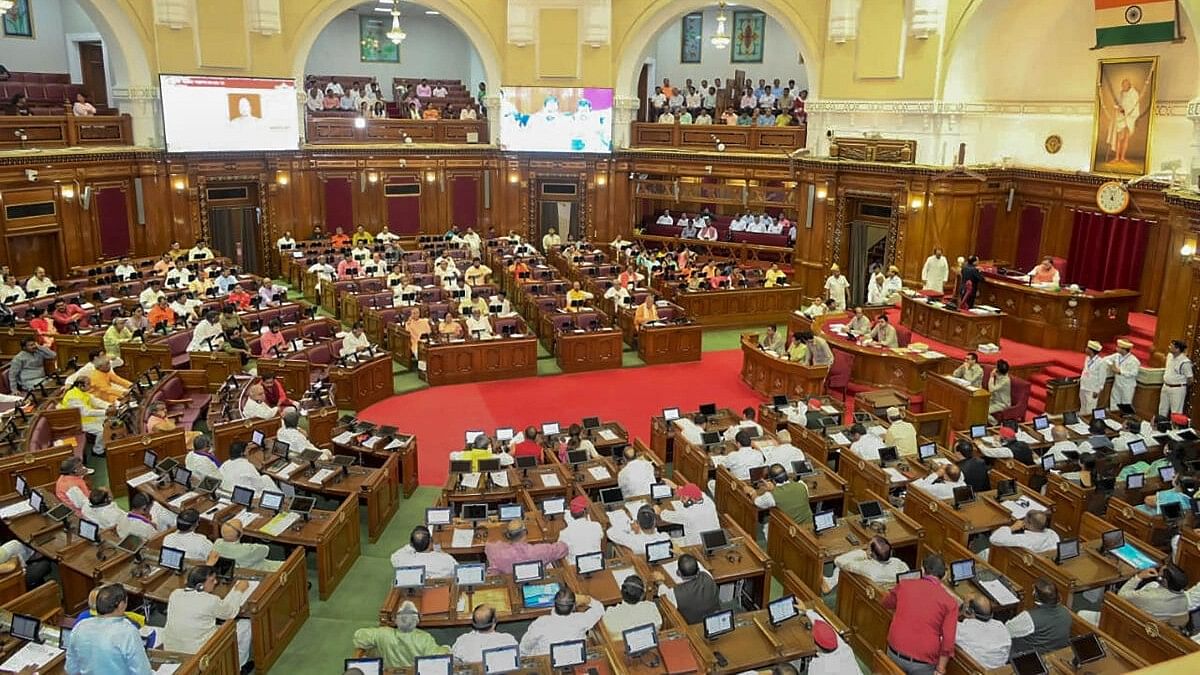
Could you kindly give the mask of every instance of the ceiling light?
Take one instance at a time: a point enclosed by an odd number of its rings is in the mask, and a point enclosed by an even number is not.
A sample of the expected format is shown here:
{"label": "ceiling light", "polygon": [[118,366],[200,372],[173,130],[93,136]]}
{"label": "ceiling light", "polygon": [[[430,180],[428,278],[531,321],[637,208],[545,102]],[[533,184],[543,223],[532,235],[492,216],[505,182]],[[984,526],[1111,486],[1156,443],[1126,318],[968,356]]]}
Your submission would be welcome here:
{"label": "ceiling light", "polygon": [[398,2],[393,2],[391,13],[392,17],[392,25],[386,36],[393,44],[398,45],[407,37],[406,32],[401,28],[399,20],[400,13],[398,6]]}
{"label": "ceiling light", "polygon": [[428,15],[438,15],[442,14],[439,11],[435,10],[425,10],[425,14]]}
{"label": "ceiling light", "polygon": [[391,10],[389,7],[375,7],[373,11],[383,13],[389,13],[390,15]]}
{"label": "ceiling light", "polygon": [[719,5],[719,10],[716,18],[717,24],[716,32],[710,38],[710,42],[715,49],[722,50],[727,48],[730,44],[731,40],[727,31],[727,26],[728,16],[725,10],[726,3],[722,2]]}

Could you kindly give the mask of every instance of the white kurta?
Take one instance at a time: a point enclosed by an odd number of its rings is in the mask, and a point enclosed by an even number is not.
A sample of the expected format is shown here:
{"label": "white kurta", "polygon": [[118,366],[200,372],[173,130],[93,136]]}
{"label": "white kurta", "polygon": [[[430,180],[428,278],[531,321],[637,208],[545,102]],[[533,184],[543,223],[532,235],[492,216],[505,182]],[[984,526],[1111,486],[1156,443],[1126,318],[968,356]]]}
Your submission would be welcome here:
{"label": "white kurta", "polygon": [[827,279],[824,285],[827,297],[833,299],[835,303],[835,308],[840,311],[845,310],[847,305],[847,293],[849,286],[849,279],[842,275],[831,275]]}
{"label": "white kurta", "polygon": [[923,284],[923,290],[940,292],[944,292],[944,288],[949,276],[949,272],[948,259],[943,256],[940,257],[931,255],[926,260],[923,267],[921,277]]}
{"label": "white kurta", "polygon": [[1099,395],[1105,384],[1109,375],[1106,357],[1096,356],[1086,356],[1080,377],[1080,411],[1089,413],[1096,408]]}
{"label": "white kurta", "polygon": [[1140,361],[1132,353],[1126,354],[1116,353],[1108,357],[1109,361],[1116,366],[1116,370],[1110,398],[1110,408],[1115,408],[1122,404],[1132,404],[1137,377],[1140,370]]}

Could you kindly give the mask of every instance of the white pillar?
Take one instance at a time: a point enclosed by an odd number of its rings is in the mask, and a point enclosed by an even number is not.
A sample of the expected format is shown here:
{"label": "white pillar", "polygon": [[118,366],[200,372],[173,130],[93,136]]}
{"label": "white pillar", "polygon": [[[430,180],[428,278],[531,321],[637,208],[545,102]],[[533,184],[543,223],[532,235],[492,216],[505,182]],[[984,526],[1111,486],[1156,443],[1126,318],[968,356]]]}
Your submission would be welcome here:
{"label": "white pillar", "polygon": [[631,125],[641,104],[640,100],[635,97],[614,96],[613,123],[613,149],[624,149],[630,147],[631,139]]}
{"label": "white pillar", "polygon": [[123,87],[114,87],[111,91],[112,99],[110,105],[131,116],[134,143],[139,146],[154,147],[164,147],[164,138],[161,123],[161,104],[157,87],[148,84]]}
{"label": "white pillar", "polygon": [[491,144],[499,147],[500,141],[501,98],[499,95],[489,93],[482,102],[487,111],[487,115],[489,131],[489,139]]}

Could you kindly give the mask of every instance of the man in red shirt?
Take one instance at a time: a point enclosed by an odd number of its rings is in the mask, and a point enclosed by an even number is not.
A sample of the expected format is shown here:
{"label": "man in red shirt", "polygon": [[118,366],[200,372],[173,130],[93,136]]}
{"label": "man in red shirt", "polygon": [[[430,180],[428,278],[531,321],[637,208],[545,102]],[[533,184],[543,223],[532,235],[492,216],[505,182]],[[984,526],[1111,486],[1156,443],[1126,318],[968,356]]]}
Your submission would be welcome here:
{"label": "man in red shirt", "polygon": [[516,445],[513,451],[514,458],[518,458],[524,456],[530,456],[534,458],[540,464],[543,454],[542,446],[537,442],[537,428],[530,426],[524,431],[524,440]]}
{"label": "man in red shirt", "polygon": [[942,579],[946,573],[946,566],[942,557],[931,553],[923,561],[923,576],[918,579],[902,581],[889,592],[882,601],[882,606],[894,612],[888,635],[888,657],[908,675],[943,675],[955,649],[958,605],[942,585]]}

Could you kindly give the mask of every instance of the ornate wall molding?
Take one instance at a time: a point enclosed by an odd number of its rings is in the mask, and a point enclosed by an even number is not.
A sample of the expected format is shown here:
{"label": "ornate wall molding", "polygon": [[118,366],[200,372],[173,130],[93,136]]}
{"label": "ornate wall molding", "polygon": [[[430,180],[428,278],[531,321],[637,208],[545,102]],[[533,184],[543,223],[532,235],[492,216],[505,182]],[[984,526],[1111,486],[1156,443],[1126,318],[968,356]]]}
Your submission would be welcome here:
{"label": "ornate wall molding", "polygon": [[[989,101],[977,102],[923,101],[811,100],[805,105],[808,112],[851,114],[860,113],[918,115],[1092,115],[1094,101]],[[1154,114],[1161,116],[1187,116],[1190,108],[1200,105],[1200,101],[1157,101]]]}

